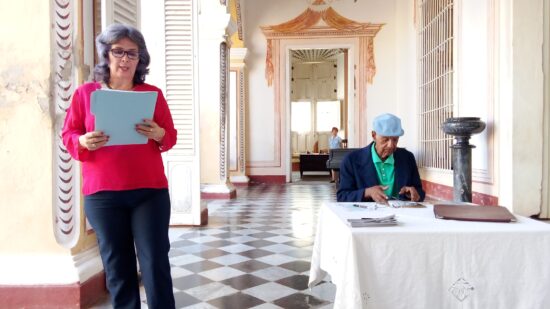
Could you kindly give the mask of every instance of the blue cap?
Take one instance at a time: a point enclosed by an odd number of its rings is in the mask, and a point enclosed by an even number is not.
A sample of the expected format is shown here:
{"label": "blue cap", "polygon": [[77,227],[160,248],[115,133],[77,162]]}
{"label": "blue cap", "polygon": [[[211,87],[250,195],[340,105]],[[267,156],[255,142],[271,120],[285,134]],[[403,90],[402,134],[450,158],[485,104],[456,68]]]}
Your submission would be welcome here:
{"label": "blue cap", "polygon": [[401,125],[401,119],[392,114],[386,113],[378,116],[374,118],[373,125],[373,129],[378,135],[385,136],[389,136],[391,137],[396,136],[400,136],[404,135],[404,131]]}

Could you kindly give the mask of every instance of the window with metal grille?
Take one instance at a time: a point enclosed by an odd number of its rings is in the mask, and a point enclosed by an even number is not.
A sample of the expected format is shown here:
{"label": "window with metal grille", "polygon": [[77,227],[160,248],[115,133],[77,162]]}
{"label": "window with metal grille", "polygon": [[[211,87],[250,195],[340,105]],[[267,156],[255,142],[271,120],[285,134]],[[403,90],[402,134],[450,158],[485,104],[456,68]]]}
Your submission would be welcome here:
{"label": "window with metal grille", "polygon": [[446,119],[453,116],[453,0],[418,0],[417,15],[418,94],[419,112],[419,153],[418,164],[422,167],[444,169],[451,169],[451,153],[452,137],[448,136],[441,131],[440,126]]}

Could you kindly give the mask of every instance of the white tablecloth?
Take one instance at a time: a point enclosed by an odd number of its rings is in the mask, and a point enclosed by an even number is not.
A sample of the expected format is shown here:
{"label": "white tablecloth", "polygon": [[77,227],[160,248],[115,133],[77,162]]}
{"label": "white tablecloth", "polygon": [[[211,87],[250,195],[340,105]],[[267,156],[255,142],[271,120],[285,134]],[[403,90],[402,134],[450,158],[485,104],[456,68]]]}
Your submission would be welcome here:
{"label": "white tablecloth", "polygon": [[[320,211],[310,270],[310,288],[322,280],[328,272],[336,288],[334,308],[403,308],[436,309],[465,308],[494,309],[499,308],[522,309],[550,308],[550,225],[526,218],[517,216],[518,222],[506,223],[467,222],[435,219],[432,206],[420,209],[404,208],[382,208],[371,210],[352,207],[352,203],[331,203],[323,205]],[[366,217],[394,213],[400,225],[387,227],[351,228],[345,219]]]}

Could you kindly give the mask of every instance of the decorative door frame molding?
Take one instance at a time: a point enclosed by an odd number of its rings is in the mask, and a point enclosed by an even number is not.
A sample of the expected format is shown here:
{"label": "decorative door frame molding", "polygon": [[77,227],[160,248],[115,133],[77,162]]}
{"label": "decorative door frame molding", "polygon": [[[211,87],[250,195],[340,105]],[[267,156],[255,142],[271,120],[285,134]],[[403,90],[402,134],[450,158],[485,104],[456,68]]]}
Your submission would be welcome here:
{"label": "decorative door frame molding", "polygon": [[374,52],[374,38],[384,24],[380,23],[364,23],[355,21],[342,16],[331,7],[318,11],[308,8],[301,14],[293,19],[277,25],[265,26],[260,27],[267,41],[265,77],[269,86],[273,86],[274,96],[274,161],[260,161],[248,162],[248,168],[291,168],[288,164],[281,162],[282,142],[283,138],[282,125],[282,113],[285,109],[285,94],[280,91],[286,87],[280,83],[284,81],[280,66],[286,64],[281,62],[281,56],[285,56],[286,50],[281,43],[290,40],[303,40],[344,38],[357,40],[359,61],[356,65],[354,75],[359,86],[355,87],[357,109],[357,134],[355,140],[357,144],[364,144],[368,138],[366,132],[367,126],[365,117],[361,117],[366,111],[366,84],[372,84],[376,71]]}
{"label": "decorative door frame molding", "polygon": [[[339,38],[356,38],[365,40],[366,44],[359,52],[360,59],[364,58],[361,68],[367,76],[366,79],[369,84],[372,84],[376,69],[374,54],[374,38],[384,24],[368,23],[357,22],[346,18],[336,12],[331,6],[326,9],[321,11],[315,11],[310,8],[306,9],[303,13],[291,20],[277,25],[267,26],[260,27],[267,40],[266,65],[266,77],[269,87],[276,80],[273,62],[276,50],[273,46],[276,40],[289,39]],[[322,19],[327,25],[316,25]]]}

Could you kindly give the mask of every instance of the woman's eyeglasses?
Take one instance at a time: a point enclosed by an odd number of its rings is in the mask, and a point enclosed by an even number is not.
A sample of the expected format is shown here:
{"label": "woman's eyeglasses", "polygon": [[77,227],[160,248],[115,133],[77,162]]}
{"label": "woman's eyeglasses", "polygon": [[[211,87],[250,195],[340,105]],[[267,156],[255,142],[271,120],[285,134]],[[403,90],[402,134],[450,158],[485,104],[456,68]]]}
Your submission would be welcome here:
{"label": "woman's eyeglasses", "polygon": [[139,52],[137,51],[131,51],[133,50],[128,51],[121,49],[111,49],[110,51],[113,56],[117,58],[122,58],[126,55],[130,60],[135,60],[139,58]]}

